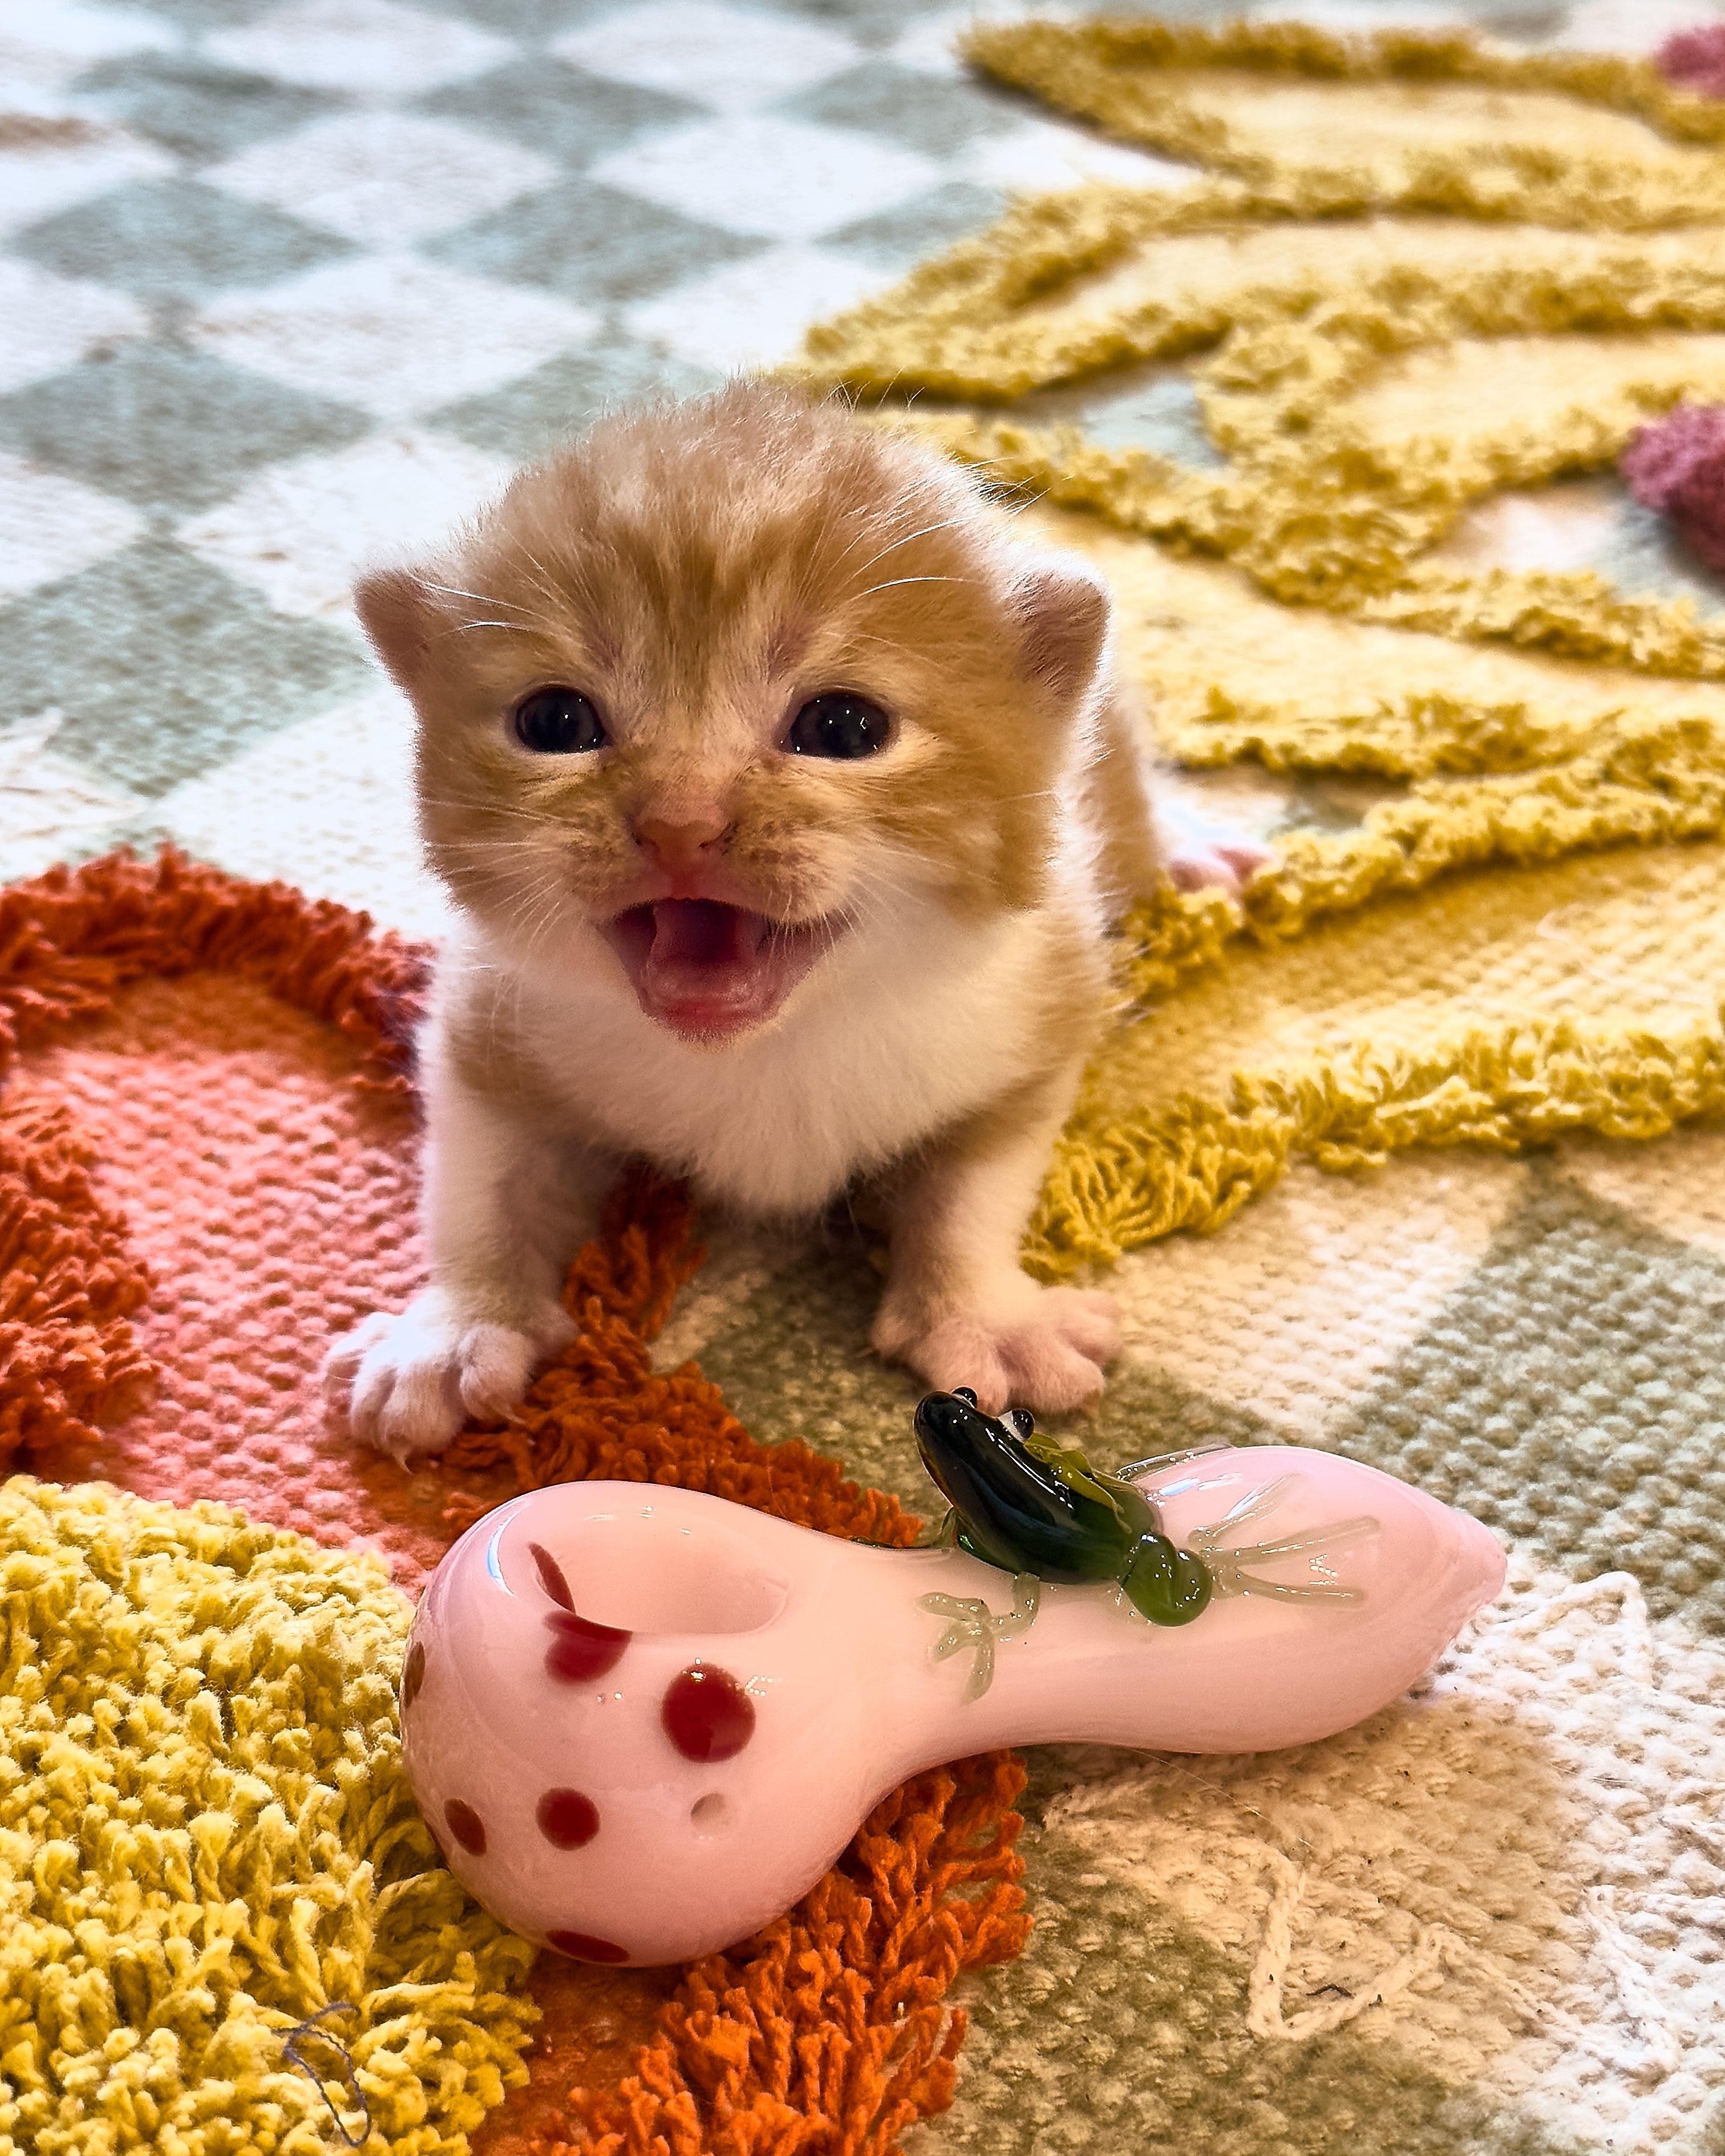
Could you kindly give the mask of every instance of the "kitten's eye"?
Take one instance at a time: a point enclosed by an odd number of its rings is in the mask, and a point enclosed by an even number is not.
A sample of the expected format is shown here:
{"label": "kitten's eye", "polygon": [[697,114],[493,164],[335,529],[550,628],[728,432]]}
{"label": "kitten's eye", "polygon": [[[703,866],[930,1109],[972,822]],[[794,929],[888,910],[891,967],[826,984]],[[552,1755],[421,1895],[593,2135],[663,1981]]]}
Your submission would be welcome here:
{"label": "kitten's eye", "polygon": [[891,725],[885,713],[861,697],[847,692],[830,692],[814,698],[798,711],[783,743],[791,752],[823,757],[850,760],[870,756],[887,744]]}
{"label": "kitten's eye", "polygon": [[566,686],[552,686],[528,696],[516,709],[513,723],[517,739],[527,748],[538,753],[566,754],[589,752],[607,745],[608,738],[597,709],[587,697]]}

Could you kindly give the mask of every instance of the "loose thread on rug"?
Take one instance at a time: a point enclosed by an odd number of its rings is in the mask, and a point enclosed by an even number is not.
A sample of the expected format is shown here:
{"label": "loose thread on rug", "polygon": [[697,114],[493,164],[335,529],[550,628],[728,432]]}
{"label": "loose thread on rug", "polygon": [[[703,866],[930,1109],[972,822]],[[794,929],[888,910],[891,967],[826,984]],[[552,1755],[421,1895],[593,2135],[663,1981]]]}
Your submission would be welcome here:
{"label": "loose thread on rug", "polygon": [[[362,2148],[372,2135],[373,2124],[370,2105],[358,2081],[352,2054],[337,2036],[317,2025],[329,2016],[341,2013],[356,2013],[358,2010],[351,2001],[335,2001],[283,2033],[283,2055],[316,2087],[345,2144],[351,2148]],[[300,2040],[308,2038],[330,2047],[340,2061],[342,2080],[361,2118],[363,2130],[356,2134],[348,2127],[330,2093],[326,2078],[307,2060],[300,2048]]]}

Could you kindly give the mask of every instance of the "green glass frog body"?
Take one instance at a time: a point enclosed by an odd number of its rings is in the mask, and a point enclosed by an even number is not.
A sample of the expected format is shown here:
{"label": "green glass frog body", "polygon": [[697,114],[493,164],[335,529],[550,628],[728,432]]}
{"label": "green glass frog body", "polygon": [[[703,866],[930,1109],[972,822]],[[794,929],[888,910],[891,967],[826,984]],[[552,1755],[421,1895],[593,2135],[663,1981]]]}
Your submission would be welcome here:
{"label": "green glass frog body", "polygon": [[1091,1467],[1082,1453],[1036,1437],[1033,1419],[1021,1409],[997,1419],[981,1412],[973,1391],[962,1388],[923,1399],[915,1414],[915,1427],[924,1465],[953,1508],[948,1530],[959,1548],[1007,1572],[1059,1583],[1115,1582],[1143,1616],[1158,1625],[1180,1625],[1199,1616],[1211,1598],[1211,1575],[1198,1558],[1178,1547],[1163,1533],[1155,1507],[1135,1486]]}

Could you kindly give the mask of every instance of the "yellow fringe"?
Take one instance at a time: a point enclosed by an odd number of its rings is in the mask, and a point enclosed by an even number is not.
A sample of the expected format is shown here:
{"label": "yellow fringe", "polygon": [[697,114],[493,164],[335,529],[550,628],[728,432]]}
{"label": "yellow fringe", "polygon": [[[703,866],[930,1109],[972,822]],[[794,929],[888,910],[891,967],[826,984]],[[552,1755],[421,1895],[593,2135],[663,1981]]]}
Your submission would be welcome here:
{"label": "yellow fringe", "polygon": [[[1615,1137],[1659,1137],[1681,1122],[1725,1108],[1725,1040],[1699,1028],[1670,1043],[1643,1027],[1620,1036],[1553,1022],[1466,1030],[1429,1055],[1380,1055],[1368,1044],[1316,1062],[1299,1076],[1240,1075],[1220,1102],[1184,1095],[1169,1108],[1122,1116],[1081,1108],[1064,1136],[1024,1247],[1024,1262],[1038,1276],[1055,1280],[1181,1228],[1212,1232],[1301,1157],[1329,1169],[1360,1168],[1407,1147],[1481,1142],[1504,1151],[1583,1127]],[[1425,779],[1404,798],[1373,808],[1357,831],[1332,835],[1296,830],[1239,902],[1214,892],[1161,892],[1137,906],[1123,925],[1121,972],[1129,994],[1147,1011],[1226,963],[1230,945],[1244,936],[1266,945],[1293,940],[1321,921],[1390,895],[1419,891],[1458,868],[1549,861],[1617,844],[1659,844],[1725,834],[1725,737],[1703,721],[1625,716],[1596,728],[1586,750],[1534,769],[1457,781]]]}
{"label": "yellow fringe", "polygon": [[1150,1004],[1220,961],[1232,934],[1243,932],[1266,943],[1291,940],[1319,921],[1392,894],[1418,891],[1453,870],[1502,863],[1528,865],[1626,843],[1652,845],[1725,834],[1725,737],[1703,720],[1625,716],[1595,728],[1588,749],[1532,769],[1459,780],[1424,779],[1404,797],[1371,808],[1358,829],[1337,834],[1296,829],[1279,840],[1276,861],[1255,878],[1240,902],[1212,892],[1158,894],[1135,906],[1123,925],[1125,978],[1135,1002]]}
{"label": "yellow fringe", "polygon": [[1041,429],[960,413],[911,413],[891,421],[935,440],[952,455],[985,468],[1001,489],[1097,513],[1111,524],[1183,552],[1229,558],[1274,598],[1459,639],[1491,642],[1673,678],[1725,680],[1725,624],[1698,620],[1691,602],[1626,599],[1593,572],[1518,572],[1495,569],[1474,577],[1414,559],[1450,528],[1463,509],[1500,487],[1609,464],[1646,413],[1604,431],[1588,421],[1588,448],[1560,443],[1558,426],[1523,431],[1518,452],[1502,444],[1502,477],[1490,458],[1455,459],[1449,479],[1418,487],[1363,456],[1340,472],[1286,454],[1239,477],[1197,475],[1148,452],[1100,448],[1069,428]]}
{"label": "yellow fringe", "polygon": [[1295,1077],[1241,1074],[1224,1103],[1184,1096],[1161,1112],[1094,1122],[1079,1116],[1060,1146],[1023,1254],[1026,1268],[1045,1279],[1060,1279],[1086,1265],[1111,1265],[1127,1250],[1180,1229],[1213,1233],[1302,1156],[1333,1172],[1380,1164],[1393,1150],[1466,1144],[1507,1152],[1583,1129],[1619,1138],[1656,1138],[1690,1119],[1725,1112],[1725,1044],[1717,1029],[1698,1026],[1671,1040],[1648,1030],[1596,1034],[1562,1021],[1493,1029],[1475,1028],[1428,1055],[1381,1054],[1363,1046]]}
{"label": "yellow fringe", "polygon": [[[1261,151],[1221,140],[1215,126],[1192,116],[1187,100],[1153,83],[1154,70],[1229,67],[1261,76],[1303,77],[1319,82],[1454,82],[1507,91],[1546,92],[1641,120],[1674,143],[1725,145],[1725,110],[1718,101],[1670,83],[1651,62],[1611,54],[1558,51],[1517,54],[1481,43],[1468,30],[1433,33],[1392,29],[1343,34],[1296,22],[1235,22],[1213,26],[1122,16],[1070,22],[1032,20],[973,25],[959,41],[963,55],[983,71],[1120,136],[1170,155],[1255,177],[1273,163]],[[1563,167],[1563,146],[1553,143],[1543,180]]]}
{"label": "yellow fringe", "polygon": [[[1376,444],[1348,409],[1348,396],[1389,358],[1467,339],[1725,330],[1725,285],[1716,229],[1681,239],[1684,225],[1725,222],[1725,152],[1691,151],[1675,177],[1655,135],[1647,157],[1573,157],[1557,138],[1508,184],[1476,145],[1422,151],[1417,187],[1390,187],[1372,167],[1318,172],[1220,132],[1158,72],[1199,67],[1354,84],[1447,81],[1562,95],[1641,118],[1676,143],[1725,142],[1720,105],[1671,88],[1650,65],[1604,55],[1503,55],[1463,37],[1394,33],[1344,39],[1296,24],[1205,28],[1105,20],[978,27],[965,44],[978,65],[1131,140],[1225,173],[1175,191],[1094,187],[1017,205],[993,228],[920,267],[898,288],[814,331],[788,374],[869,397],[901,399],[920,391],[995,403],[1130,363],[1208,352],[1194,372],[1211,433],[1233,460],[1224,475],[1196,475],[1141,452],[1101,449],[1070,429],[1040,429],[957,411],[905,419],[1011,486],[1096,512],[1166,547],[1230,558],[1274,597],[1395,625],[1694,679],[1725,679],[1725,629],[1698,623],[1686,604],[1626,600],[1591,573],[1493,572],[1474,577],[1420,560],[1470,504],[1498,490],[1609,465],[1635,429],[1686,393],[1681,368],[1641,381],[1630,362],[1616,389],[1471,438]],[[1160,239],[1279,224],[1344,223],[1409,210],[1491,224],[1512,219],[1568,235],[1530,254],[1467,272],[1420,266],[1418,226],[1408,228],[1409,258],[1373,275],[1339,278],[1316,262],[1205,295],[1157,285],[1096,307],[1032,305]],[[1697,362],[1715,388],[1718,364]]]}
{"label": "yellow fringe", "polygon": [[[537,2010],[507,1992],[531,1964],[533,1951],[478,1910],[441,1865],[402,1775],[394,1691],[410,1611],[375,1558],[332,1552],[207,1503],[182,1511],[92,1485],[66,1490],[18,1476],[0,1486],[0,1606],[6,1614],[0,1697],[0,2156],[325,2156],[340,2143],[324,2093],[286,2055],[295,2025],[342,2001],[320,2025],[345,2049],[372,2117],[370,2146],[404,2156],[464,2156],[467,2135],[525,2075],[518,2057]],[[364,2131],[335,2050],[309,2037],[303,2046],[350,2130]]]}
{"label": "yellow fringe", "polygon": [[1172,759],[1189,769],[1219,768],[1250,759],[1268,771],[1367,774],[1390,779],[1422,779],[1440,776],[1508,774],[1559,762],[1580,752],[1594,727],[1538,712],[1522,699],[1494,702],[1439,692],[1420,692],[1353,712],[1314,711],[1238,697],[1212,685],[1202,717],[1181,722],[1160,713],[1157,731],[1159,744]]}

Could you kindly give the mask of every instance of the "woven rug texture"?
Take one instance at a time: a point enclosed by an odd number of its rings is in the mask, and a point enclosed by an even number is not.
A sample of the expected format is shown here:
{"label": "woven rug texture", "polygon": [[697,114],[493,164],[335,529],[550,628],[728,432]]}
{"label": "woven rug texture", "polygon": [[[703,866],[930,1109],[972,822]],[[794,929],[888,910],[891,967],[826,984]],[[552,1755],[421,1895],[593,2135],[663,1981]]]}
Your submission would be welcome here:
{"label": "woven rug texture", "polygon": [[[1025,23],[839,0],[55,0],[0,10],[0,1419],[6,1650],[0,1706],[0,2138],[3,2156],[223,2155],[341,2146],[366,2102],[372,2148],[535,2156],[1717,2156],[1725,2132],[1725,588],[1615,475],[1631,434],[1678,402],[1725,401],[1725,103],[1672,87],[1645,55],[1708,10],[1659,0],[1331,0],[1281,28],[1269,8]],[[407,1040],[444,907],[413,840],[403,707],[367,660],[344,595],[354,562],[442,526],[606,402],[743,366],[774,366],[984,465],[1033,528],[1091,556],[1120,599],[1122,646],[1185,788],[1278,848],[1244,899],[1151,897],[1127,925],[1134,1014],[1099,1058],[1054,1161],[1024,1257],[1045,1277],[1099,1269],[1122,1298],[1127,1348],[1082,1443],[1110,1462],[1211,1436],[1338,1449],[1473,1509],[1512,1548],[1510,1589],[1414,1695],[1342,1738],[1291,1753],[1195,1762],[1057,1747],[919,1778],[783,1926],[692,1969],[620,1973],[521,1963],[422,1848],[398,1784],[389,1698],[408,1596],[461,1526],[516,1489],[583,1474],[686,1481],[837,1532],[908,1539],[931,1496],[907,1438],[915,1382],[866,1350],[876,1274],[851,1233],[694,1220],[678,1194],[631,1180],[567,1291],[583,1331],[513,1425],[408,1475],[349,1448],[314,1385],[326,1340],[419,1277]],[[288,1766],[254,1732],[287,1714],[313,1742]],[[316,1675],[287,1700],[278,1632]]]}

